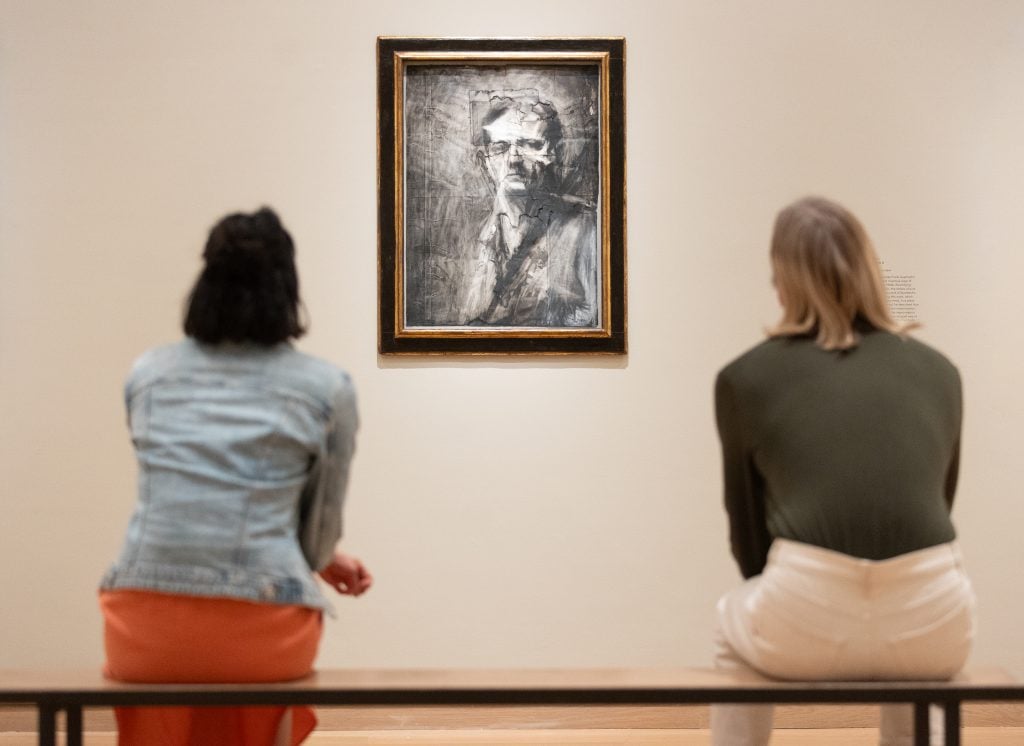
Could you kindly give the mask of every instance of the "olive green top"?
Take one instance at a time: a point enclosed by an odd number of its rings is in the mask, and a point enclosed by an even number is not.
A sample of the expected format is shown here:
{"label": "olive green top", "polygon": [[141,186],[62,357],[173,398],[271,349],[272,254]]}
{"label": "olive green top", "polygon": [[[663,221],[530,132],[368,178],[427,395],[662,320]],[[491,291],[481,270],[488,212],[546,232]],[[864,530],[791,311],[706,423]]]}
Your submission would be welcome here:
{"label": "olive green top", "polygon": [[732,551],[745,578],[762,572],[771,542],[775,536],[818,546],[859,558],[879,560],[950,541],[956,536],[949,515],[957,480],[961,417],[961,389],[958,371],[943,355],[919,341],[864,327],[859,345],[849,351],[824,351],[809,336],[767,339],[725,367],[718,375],[715,388],[716,417],[723,451],[725,503],[729,517]]}

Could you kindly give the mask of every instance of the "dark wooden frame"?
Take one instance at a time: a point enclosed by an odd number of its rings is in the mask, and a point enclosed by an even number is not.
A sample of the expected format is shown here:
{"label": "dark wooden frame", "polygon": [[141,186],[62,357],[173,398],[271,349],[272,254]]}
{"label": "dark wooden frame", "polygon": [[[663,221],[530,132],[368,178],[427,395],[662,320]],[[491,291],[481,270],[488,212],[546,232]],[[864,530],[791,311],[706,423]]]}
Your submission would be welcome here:
{"label": "dark wooden frame", "polygon": [[[599,38],[495,39],[379,37],[377,43],[378,147],[378,347],[380,354],[624,354],[627,350],[626,320],[625,121],[624,89],[625,39],[618,37]],[[400,95],[404,65],[419,59],[433,63],[446,57],[460,64],[525,64],[542,59],[546,65],[581,59],[601,59],[603,130],[601,134],[602,182],[602,203],[599,217],[602,222],[602,328],[581,330],[566,329],[451,327],[405,327],[402,292],[403,215],[401,159],[402,143]]]}

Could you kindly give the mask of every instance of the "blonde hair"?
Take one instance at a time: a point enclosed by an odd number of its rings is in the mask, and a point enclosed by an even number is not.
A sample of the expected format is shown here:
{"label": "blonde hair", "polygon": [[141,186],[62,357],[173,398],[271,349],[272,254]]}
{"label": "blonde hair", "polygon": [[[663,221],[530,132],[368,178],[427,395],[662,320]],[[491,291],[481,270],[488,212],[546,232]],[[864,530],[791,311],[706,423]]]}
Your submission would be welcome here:
{"label": "blonde hair", "polygon": [[856,346],[859,340],[854,324],[859,318],[875,328],[896,333],[903,333],[912,326],[897,324],[890,315],[878,259],[866,232],[855,216],[839,204],[820,197],[808,197],[797,201],[780,211],[775,222],[770,254],[775,283],[783,306],[783,316],[777,325],[767,332],[772,337],[815,333],[817,346],[827,350],[848,349]]}

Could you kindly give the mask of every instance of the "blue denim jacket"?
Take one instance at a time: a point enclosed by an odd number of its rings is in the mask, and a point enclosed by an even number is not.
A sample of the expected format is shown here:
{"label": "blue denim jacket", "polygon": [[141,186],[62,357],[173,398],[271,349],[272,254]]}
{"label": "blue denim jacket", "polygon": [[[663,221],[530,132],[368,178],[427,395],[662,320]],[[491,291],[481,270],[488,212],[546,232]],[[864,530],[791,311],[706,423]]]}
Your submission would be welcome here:
{"label": "blue denim jacket", "polygon": [[228,597],[261,602],[330,609],[311,572],[328,564],[341,533],[341,514],[358,423],[353,386],[347,374],[326,362],[297,351],[287,344],[268,347],[229,344],[210,346],[189,339],[144,353],[136,362],[128,378],[125,391],[130,430],[138,461],[138,499],[120,556],[101,581],[101,589],[142,589],[190,595]]}

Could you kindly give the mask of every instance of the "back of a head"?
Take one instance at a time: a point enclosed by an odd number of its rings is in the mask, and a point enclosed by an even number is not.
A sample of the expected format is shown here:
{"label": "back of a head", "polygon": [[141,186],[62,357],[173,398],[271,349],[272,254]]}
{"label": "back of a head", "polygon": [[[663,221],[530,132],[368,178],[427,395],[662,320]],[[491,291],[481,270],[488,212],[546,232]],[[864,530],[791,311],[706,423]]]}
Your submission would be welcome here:
{"label": "back of a head", "polygon": [[777,216],[771,246],[771,259],[775,282],[783,305],[783,318],[769,334],[776,336],[814,333],[818,345],[825,349],[848,349],[857,345],[858,337],[854,327],[858,319],[878,329],[897,332],[903,329],[891,319],[876,254],[864,229],[855,216],[839,204],[820,197],[805,197],[784,208]]}
{"label": "back of a head", "polygon": [[211,230],[203,254],[205,265],[189,296],[184,322],[185,333],[203,343],[214,344],[223,342],[252,343],[268,346],[301,336],[305,330],[299,318],[300,301],[292,238],[273,211],[265,207],[251,214],[234,213],[220,220]]}

